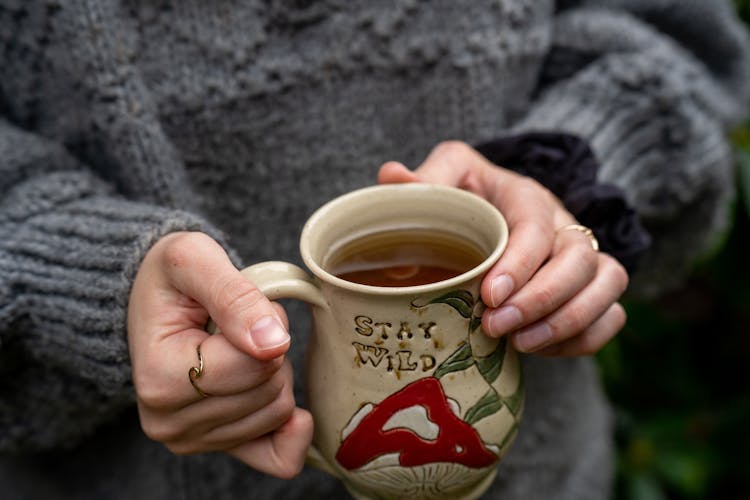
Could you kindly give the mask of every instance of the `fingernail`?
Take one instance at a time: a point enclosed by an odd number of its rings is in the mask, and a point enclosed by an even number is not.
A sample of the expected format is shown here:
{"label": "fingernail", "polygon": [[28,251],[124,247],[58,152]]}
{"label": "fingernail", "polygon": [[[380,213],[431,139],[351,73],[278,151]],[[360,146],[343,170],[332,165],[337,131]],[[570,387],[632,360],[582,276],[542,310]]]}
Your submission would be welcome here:
{"label": "fingernail", "polygon": [[491,281],[490,290],[491,307],[497,307],[512,293],[514,286],[513,279],[507,274],[503,274],[496,277]]}
{"label": "fingernail", "polygon": [[489,325],[491,334],[496,336],[512,330],[521,323],[523,319],[521,313],[515,306],[506,306],[490,313]]}
{"label": "fingernail", "polygon": [[253,324],[250,330],[250,335],[256,347],[260,350],[265,350],[278,347],[287,343],[290,341],[290,336],[284,327],[280,324],[278,320],[271,316],[264,316]]}
{"label": "fingernail", "polygon": [[519,332],[514,336],[514,343],[517,349],[522,352],[532,352],[544,346],[552,339],[552,330],[546,322],[543,322],[526,329]]}

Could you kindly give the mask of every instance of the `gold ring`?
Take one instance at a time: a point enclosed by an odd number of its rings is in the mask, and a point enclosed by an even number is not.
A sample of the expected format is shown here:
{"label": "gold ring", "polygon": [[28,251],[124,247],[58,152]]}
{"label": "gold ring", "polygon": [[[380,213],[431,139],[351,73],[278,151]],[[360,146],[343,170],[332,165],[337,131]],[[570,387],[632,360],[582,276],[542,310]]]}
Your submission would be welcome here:
{"label": "gold ring", "polygon": [[594,251],[599,251],[599,244],[591,229],[585,226],[578,224],[570,224],[565,226],[558,229],[557,232],[560,232],[566,230],[574,230],[582,233],[588,237],[590,241],[592,247]]}
{"label": "gold ring", "polygon": [[191,367],[188,374],[189,378],[191,384],[200,396],[204,398],[210,396],[210,394],[205,392],[197,385],[196,380],[201,377],[204,373],[204,365],[202,356],[199,344],[197,347],[196,345],[196,350],[198,358],[198,367]]}

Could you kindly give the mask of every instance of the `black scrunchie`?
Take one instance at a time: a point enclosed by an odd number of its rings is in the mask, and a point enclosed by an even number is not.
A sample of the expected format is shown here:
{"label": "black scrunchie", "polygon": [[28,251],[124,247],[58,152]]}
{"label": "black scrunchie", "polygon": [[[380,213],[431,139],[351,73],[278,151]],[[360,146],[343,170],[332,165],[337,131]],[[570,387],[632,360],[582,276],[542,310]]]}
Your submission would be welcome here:
{"label": "black scrunchie", "polygon": [[600,248],[614,257],[631,273],[636,269],[638,260],[649,247],[651,242],[650,235],[641,224],[637,213],[627,202],[621,189],[613,185],[597,183],[596,178],[598,163],[588,144],[574,135],[558,133],[532,132],[498,139],[475,146],[478,151],[493,163],[535,179],[555,194],[578,221],[592,229],[600,244]]}

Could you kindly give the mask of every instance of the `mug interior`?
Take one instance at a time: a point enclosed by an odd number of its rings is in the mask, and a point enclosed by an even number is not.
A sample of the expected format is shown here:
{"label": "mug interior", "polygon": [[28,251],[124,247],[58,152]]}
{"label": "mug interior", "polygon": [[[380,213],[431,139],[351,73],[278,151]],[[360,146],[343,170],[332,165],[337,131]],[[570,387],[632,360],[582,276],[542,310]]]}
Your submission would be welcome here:
{"label": "mug interior", "polygon": [[[377,288],[380,293],[399,293],[408,290],[450,285],[451,281],[463,282],[487,271],[499,257],[507,244],[508,230],[504,218],[494,206],[476,195],[456,188],[427,184],[411,183],[373,186],[350,192],[325,204],[313,214],[303,228],[300,247],[302,257],[310,271],[322,280],[346,288],[372,291]],[[405,229],[434,229],[448,232],[470,241],[486,255],[486,259],[478,266],[454,278],[430,284],[405,287],[381,287],[354,283],[338,278],[326,270],[328,259],[344,244],[376,232]]]}

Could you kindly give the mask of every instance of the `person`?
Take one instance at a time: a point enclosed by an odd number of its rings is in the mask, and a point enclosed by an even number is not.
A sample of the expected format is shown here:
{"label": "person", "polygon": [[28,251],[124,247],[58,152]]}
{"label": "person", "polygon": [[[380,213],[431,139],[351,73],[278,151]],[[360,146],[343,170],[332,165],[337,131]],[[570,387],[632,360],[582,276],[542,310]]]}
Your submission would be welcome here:
{"label": "person", "polygon": [[[368,2],[272,0],[239,2],[3,1],[0,8],[2,47],[0,158],[0,489],[12,498],[341,498],[347,495],[339,481],[302,463],[315,426],[305,406],[299,374],[310,323],[300,303],[272,304],[236,271],[242,264],[275,259],[299,262],[297,243],[302,223],[316,207],[339,194],[376,182],[434,182],[469,189],[494,202],[508,218],[511,234],[507,251],[483,282],[484,330],[490,336],[507,336],[522,354],[527,397],[521,429],[486,498],[602,499],[610,494],[613,464],[612,418],[590,357],[621,329],[626,315],[618,302],[638,255],[645,251],[631,280],[632,292],[652,295],[678,282],[727,225],[727,205],[732,193],[732,158],[725,131],[745,116],[750,92],[748,39],[728,2],[623,0]],[[196,345],[201,347],[206,367],[197,392],[187,374],[197,364]],[[590,237],[576,223],[594,227],[603,251],[595,252]],[[203,328],[210,315],[224,332],[210,337]],[[650,233],[650,242],[635,220],[636,212]]]}

